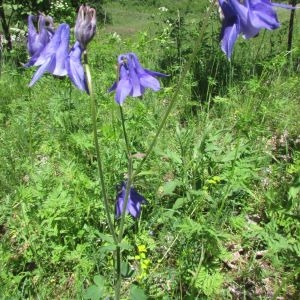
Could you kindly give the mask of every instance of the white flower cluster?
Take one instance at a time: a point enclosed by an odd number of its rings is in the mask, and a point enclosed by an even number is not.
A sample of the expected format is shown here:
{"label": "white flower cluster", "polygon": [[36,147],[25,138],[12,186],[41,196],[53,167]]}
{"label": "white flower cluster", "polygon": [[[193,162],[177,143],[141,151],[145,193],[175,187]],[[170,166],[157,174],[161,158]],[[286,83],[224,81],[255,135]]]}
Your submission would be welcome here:
{"label": "white flower cluster", "polygon": [[158,7],[159,11],[163,12],[167,12],[168,10],[168,8],[164,7],[159,7],[159,9]]}
{"label": "white flower cluster", "polygon": [[63,10],[69,8],[69,6],[68,2],[61,0],[57,0],[52,2],[50,8],[51,6],[51,10]]}
{"label": "white flower cluster", "polygon": [[113,39],[119,42],[121,41],[121,36],[116,32],[115,31],[112,35],[112,39]]}

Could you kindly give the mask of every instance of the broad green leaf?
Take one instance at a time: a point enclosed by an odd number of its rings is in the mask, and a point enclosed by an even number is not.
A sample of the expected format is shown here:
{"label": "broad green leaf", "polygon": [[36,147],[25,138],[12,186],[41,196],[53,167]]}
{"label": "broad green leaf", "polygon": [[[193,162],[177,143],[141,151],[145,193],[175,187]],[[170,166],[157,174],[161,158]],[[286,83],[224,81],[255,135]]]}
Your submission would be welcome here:
{"label": "broad green leaf", "polygon": [[158,174],[157,173],[157,172],[149,170],[145,171],[142,171],[137,174],[137,176],[142,176],[140,177],[145,176],[150,176]]}
{"label": "broad green leaf", "polygon": [[147,296],[145,294],[143,289],[135,285],[132,285],[130,291],[130,299],[133,300],[147,300]]}
{"label": "broad green leaf", "polygon": [[182,183],[178,180],[171,180],[173,181],[166,182],[163,187],[163,194],[166,195],[172,195],[177,186],[180,186],[181,184]]}
{"label": "broad green leaf", "polygon": [[126,242],[122,242],[117,245],[123,250],[131,250],[133,247],[129,244],[126,243]]}
{"label": "broad green leaf", "polygon": [[84,295],[83,293],[83,297],[84,299],[95,300],[99,300],[103,298],[104,297],[103,293],[103,289],[98,286],[94,285],[91,286],[85,290]]}
{"label": "broad green leaf", "polygon": [[100,287],[104,288],[105,278],[103,276],[99,275],[95,275],[94,278],[94,283],[99,287]]}
{"label": "broad green leaf", "polygon": [[187,199],[185,198],[178,198],[175,202],[173,206],[174,211],[175,210],[181,208],[187,201]]}
{"label": "broad green leaf", "polygon": [[110,235],[109,235],[102,233],[98,232],[97,235],[103,240],[109,243],[114,244],[114,241],[112,236]]}
{"label": "broad green leaf", "polygon": [[99,250],[100,250],[101,253],[111,252],[116,250],[116,245],[112,244],[109,245],[101,246]]}
{"label": "broad green leaf", "polygon": [[128,262],[123,261],[121,264],[121,272],[122,276],[127,278],[132,276],[134,273],[134,269],[131,268]]}
{"label": "broad green leaf", "polygon": [[95,275],[93,279],[94,283],[94,284],[87,288],[84,293],[83,296],[84,299],[97,300],[103,299],[105,291],[105,279],[103,276],[99,275]]}

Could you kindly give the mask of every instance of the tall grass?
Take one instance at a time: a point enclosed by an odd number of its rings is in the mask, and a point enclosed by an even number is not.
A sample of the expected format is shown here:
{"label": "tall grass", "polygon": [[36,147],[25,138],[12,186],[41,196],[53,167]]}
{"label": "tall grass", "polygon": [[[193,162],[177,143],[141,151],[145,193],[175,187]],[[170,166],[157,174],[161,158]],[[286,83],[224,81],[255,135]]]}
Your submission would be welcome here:
{"label": "tall grass", "polygon": [[[123,299],[286,299],[296,299],[300,296],[299,275],[300,240],[299,209],[300,175],[299,84],[297,67],[297,35],[291,61],[286,54],[287,15],[281,16],[283,25],[278,31],[262,33],[251,41],[238,40],[232,62],[228,62],[220,51],[218,41],[219,24],[216,15],[211,18],[199,51],[176,97],[176,102],[158,139],[134,184],[148,201],[138,222],[126,215],[124,260],[121,265]],[[16,49],[14,56],[4,53],[0,81],[0,257],[0,299],[102,299],[113,296],[113,255],[97,175],[97,159],[94,153],[88,98],[73,87],[67,79],[56,80],[50,75],[44,76],[31,90],[27,86],[34,70],[25,70],[16,63],[16,57],[21,57]],[[122,14],[137,4],[107,3],[107,10],[117,22],[99,30],[89,49],[89,59],[98,111],[97,128],[101,141],[104,171],[109,205],[114,208],[117,191],[116,186],[127,172],[126,151],[119,108],[107,90],[116,77],[115,62],[118,54],[130,51],[136,52],[145,67],[172,74],[172,78],[161,81],[164,87],[159,93],[146,92],[142,99],[128,98],[125,103],[124,116],[132,150],[136,155],[133,167],[137,168],[155,135],[182,73],[182,68],[193,49],[193,41],[199,34],[195,20],[202,20],[206,8],[197,6],[197,1],[181,1],[175,9],[160,1],[145,2],[131,25]],[[157,9],[162,5],[170,9],[165,14]],[[132,25],[135,32],[128,34]]]}

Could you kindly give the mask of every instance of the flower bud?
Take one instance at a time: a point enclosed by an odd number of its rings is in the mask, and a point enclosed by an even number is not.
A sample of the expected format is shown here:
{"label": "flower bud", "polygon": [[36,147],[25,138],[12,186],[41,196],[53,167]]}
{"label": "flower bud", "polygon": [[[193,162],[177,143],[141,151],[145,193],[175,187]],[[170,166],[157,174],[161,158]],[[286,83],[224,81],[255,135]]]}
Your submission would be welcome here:
{"label": "flower bud", "polygon": [[93,37],[95,35],[96,27],[96,11],[95,9],[88,6],[82,5],[81,5],[79,9],[75,26],[75,34],[76,38],[79,42],[81,47],[85,49],[87,45]]}

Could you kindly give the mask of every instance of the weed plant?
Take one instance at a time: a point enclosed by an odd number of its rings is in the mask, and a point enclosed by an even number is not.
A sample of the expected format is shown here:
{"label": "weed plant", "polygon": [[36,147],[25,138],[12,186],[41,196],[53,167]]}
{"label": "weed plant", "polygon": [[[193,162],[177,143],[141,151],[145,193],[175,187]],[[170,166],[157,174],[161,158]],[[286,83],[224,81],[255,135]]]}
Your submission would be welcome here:
{"label": "weed plant", "polygon": [[[121,267],[122,282],[121,299],[298,299],[300,295],[300,133],[299,57],[299,40],[296,34],[291,57],[286,52],[288,14],[282,14],[282,27],[274,32],[263,32],[251,41],[238,40],[230,63],[219,49],[218,37],[220,26],[216,15],[212,14],[200,47],[176,98],[176,102],[153,150],[135,179],[135,187],[147,200],[137,221],[126,214]],[[30,90],[27,85],[35,70],[22,68],[16,61],[24,53],[17,48],[14,53],[1,52],[0,103],[0,299],[112,299],[114,294],[114,251],[102,199],[103,193],[98,184],[97,158],[95,154],[88,96],[73,87],[68,79],[55,79],[47,74]],[[134,1],[106,3],[105,9],[112,18],[112,25],[99,29],[96,36],[89,46],[89,61],[97,106],[97,132],[100,140],[107,197],[111,209],[115,206],[117,187],[127,173],[126,149],[119,107],[107,91],[116,77],[115,58],[121,53],[136,52],[146,68],[163,71],[173,75],[162,81],[163,89],[158,93],[146,92],[142,99],[129,97],[124,104],[124,114],[130,147],[134,155],[133,170],[139,166],[159,127],[199,33],[197,23],[205,18],[207,8],[195,1],[178,1],[172,11],[173,1],[144,1],[137,13],[137,19],[127,27],[126,18],[118,18],[114,11],[125,12],[141,4]],[[143,23],[143,30],[134,26]],[[169,11],[158,10],[164,5]]]}

